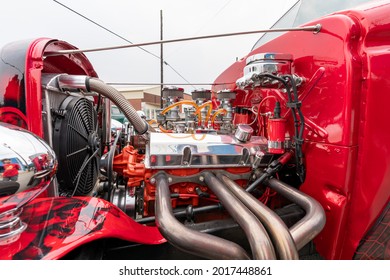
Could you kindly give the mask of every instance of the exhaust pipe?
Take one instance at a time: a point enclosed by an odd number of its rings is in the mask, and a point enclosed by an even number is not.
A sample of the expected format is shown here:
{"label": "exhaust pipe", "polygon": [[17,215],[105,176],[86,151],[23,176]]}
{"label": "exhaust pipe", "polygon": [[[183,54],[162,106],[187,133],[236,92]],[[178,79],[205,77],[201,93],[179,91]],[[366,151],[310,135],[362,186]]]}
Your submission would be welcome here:
{"label": "exhaust pipe", "polygon": [[264,183],[286,198],[300,206],[304,209],[306,213],[304,217],[298,222],[290,228],[290,232],[295,242],[297,249],[300,250],[316,236],[323,228],[325,224],[326,218],[325,213],[320,203],[311,197],[281,181],[276,179],[270,179]]}
{"label": "exhaust pipe", "polygon": [[[216,195],[229,213],[239,224],[245,232],[251,247],[254,259],[276,259],[273,245],[275,245],[279,259],[294,260],[299,258],[298,251],[313,239],[323,228],[325,224],[325,213],[322,207],[316,200],[294,188],[276,179],[268,179],[265,184],[286,198],[302,207],[306,213],[303,218],[288,230],[283,221],[273,211],[257,200],[225,175],[218,175],[219,179],[210,172],[204,172],[205,183]],[[224,239],[187,228],[174,217],[172,209],[168,179],[166,174],[162,172],[155,176],[156,180],[156,223],[163,236],[176,247],[182,250],[201,257],[212,259],[250,259],[243,248],[232,242]],[[263,227],[262,222],[267,230]]]}
{"label": "exhaust pipe", "polygon": [[249,193],[243,189],[232,180],[224,175],[218,175],[218,177],[235,196],[261,221],[268,232],[276,250],[278,257],[283,260],[296,260],[300,258],[293,238],[289,230],[286,225],[276,213],[262,203]]}
{"label": "exhaust pipe", "polygon": [[162,235],[174,246],[186,252],[202,257],[210,259],[249,259],[248,255],[244,249],[238,245],[230,241],[211,235],[200,232],[187,228],[174,217],[172,209],[170,193],[168,179],[165,173],[161,172],[155,176],[156,182],[156,200],[155,204],[156,218],[156,224]]}
{"label": "exhaust pipe", "polygon": [[246,234],[251,248],[254,259],[259,259],[274,260],[276,257],[273,245],[269,237],[267,232],[260,221],[256,217],[249,209],[230,192],[226,188],[226,187],[215,175],[210,172],[204,172],[203,175],[207,186],[211,189],[221,202],[224,207],[238,224],[239,224]]}

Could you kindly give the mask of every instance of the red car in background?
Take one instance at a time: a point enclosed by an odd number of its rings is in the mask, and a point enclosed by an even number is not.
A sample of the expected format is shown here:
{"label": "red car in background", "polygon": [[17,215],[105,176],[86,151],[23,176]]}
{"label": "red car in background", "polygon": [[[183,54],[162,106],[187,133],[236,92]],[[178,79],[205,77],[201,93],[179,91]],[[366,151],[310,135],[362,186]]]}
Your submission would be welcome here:
{"label": "red car in background", "polygon": [[[24,173],[16,182],[0,181],[0,259],[339,259],[390,259],[390,130],[386,121],[387,107],[390,102],[389,63],[390,1],[358,1],[347,3],[343,1],[299,1],[277,24],[290,30],[274,38],[264,35],[248,55],[233,64],[217,78],[211,90],[197,90],[192,93],[193,101],[183,100],[183,89],[165,88],[162,92],[164,104],[156,120],[158,133],[115,88],[102,82],[85,55],[67,42],[45,38],[10,43],[2,48],[0,66],[0,159],[15,158],[26,166]],[[116,105],[130,122],[112,136],[110,108]],[[328,15],[310,15],[313,7]],[[187,104],[184,114],[177,109]]]}

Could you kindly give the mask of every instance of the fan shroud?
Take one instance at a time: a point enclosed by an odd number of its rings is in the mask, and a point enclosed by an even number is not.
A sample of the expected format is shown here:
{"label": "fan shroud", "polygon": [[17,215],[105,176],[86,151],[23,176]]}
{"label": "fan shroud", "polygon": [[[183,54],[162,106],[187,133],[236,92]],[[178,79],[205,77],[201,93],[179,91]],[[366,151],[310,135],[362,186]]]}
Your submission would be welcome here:
{"label": "fan shroud", "polygon": [[100,138],[98,132],[97,114],[92,101],[84,97],[67,96],[64,100],[55,114],[53,137],[53,147],[58,158],[58,162],[59,166],[57,174],[57,178],[59,183],[60,192],[71,196],[76,195],[88,195],[93,189],[96,183],[99,173],[99,165],[101,153],[100,148]]}

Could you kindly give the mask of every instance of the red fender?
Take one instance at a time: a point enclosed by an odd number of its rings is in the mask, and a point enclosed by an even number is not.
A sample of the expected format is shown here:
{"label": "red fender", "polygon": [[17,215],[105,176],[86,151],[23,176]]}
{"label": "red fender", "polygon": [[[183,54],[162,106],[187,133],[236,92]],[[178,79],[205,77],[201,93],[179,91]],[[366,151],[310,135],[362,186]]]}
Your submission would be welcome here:
{"label": "red fender", "polygon": [[17,240],[5,246],[0,246],[0,259],[59,259],[78,247],[89,242],[99,239],[108,238],[116,238],[132,242],[144,244],[160,244],[166,242],[156,227],[151,227],[142,225],[136,222],[115,206],[109,202],[98,198],[90,197],[58,198],[46,198],[36,199],[24,207],[23,212],[20,217],[23,222],[27,224],[27,228],[20,236]]}

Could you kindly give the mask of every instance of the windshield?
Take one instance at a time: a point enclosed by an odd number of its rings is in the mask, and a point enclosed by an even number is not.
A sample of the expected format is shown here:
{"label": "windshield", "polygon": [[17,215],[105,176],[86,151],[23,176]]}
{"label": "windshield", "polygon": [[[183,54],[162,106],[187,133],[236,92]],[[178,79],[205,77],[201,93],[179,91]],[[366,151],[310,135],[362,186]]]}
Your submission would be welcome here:
{"label": "windshield", "polygon": [[[328,1],[320,0],[300,0],[295,3],[271,28],[286,28],[295,27],[303,24],[314,19],[331,13],[339,10],[343,10],[348,9],[363,3],[373,1],[373,0],[326,0]],[[253,50],[264,44],[269,41],[281,35],[283,33],[267,33],[262,36],[256,43],[252,49]]]}

